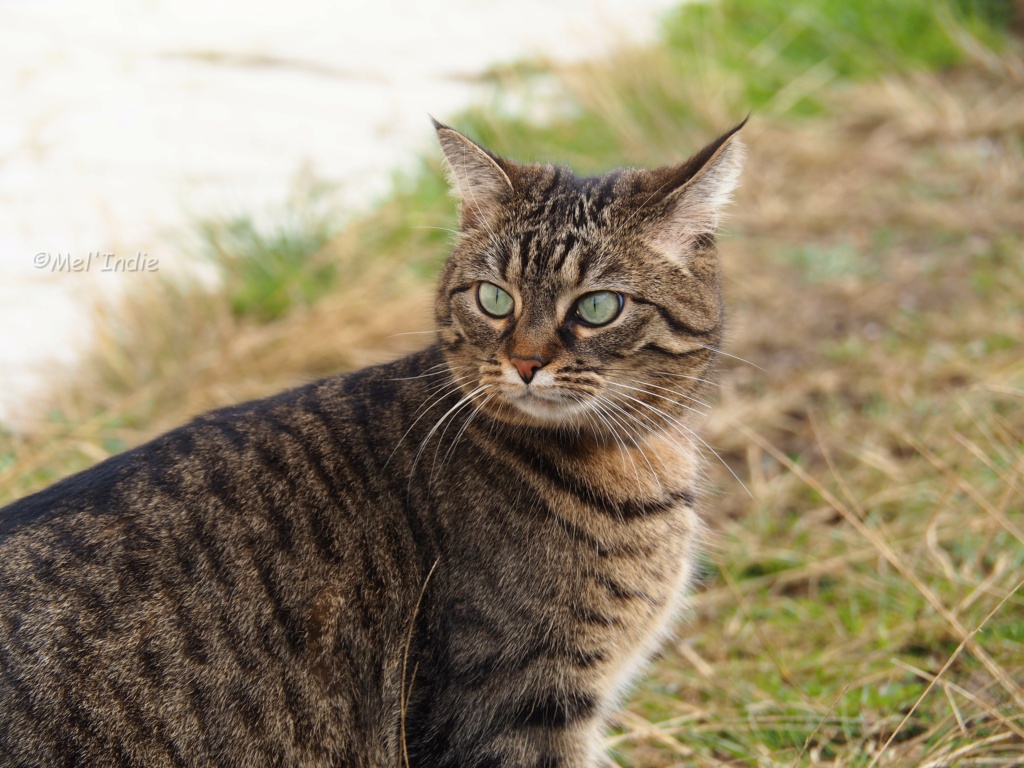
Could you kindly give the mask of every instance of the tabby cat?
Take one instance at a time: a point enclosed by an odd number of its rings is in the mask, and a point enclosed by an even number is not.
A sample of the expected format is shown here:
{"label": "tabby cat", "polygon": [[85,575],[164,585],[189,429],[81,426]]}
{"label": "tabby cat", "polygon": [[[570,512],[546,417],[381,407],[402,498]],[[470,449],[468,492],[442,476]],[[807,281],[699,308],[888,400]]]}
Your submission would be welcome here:
{"label": "tabby cat", "polygon": [[497,157],[449,127],[435,125],[460,205],[461,232],[438,283],[435,344],[395,362],[327,379],[263,400],[219,410],[0,510],[0,766],[323,766],[439,768],[591,768],[602,763],[602,729],[627,687],[671,626],[694,574],[702,529],[695,508],[699,452],[694,428],[711,375],[723,321],[714,233],[743,161],[736,127],[678,166],[580,177],[563,167],[521,164]]}

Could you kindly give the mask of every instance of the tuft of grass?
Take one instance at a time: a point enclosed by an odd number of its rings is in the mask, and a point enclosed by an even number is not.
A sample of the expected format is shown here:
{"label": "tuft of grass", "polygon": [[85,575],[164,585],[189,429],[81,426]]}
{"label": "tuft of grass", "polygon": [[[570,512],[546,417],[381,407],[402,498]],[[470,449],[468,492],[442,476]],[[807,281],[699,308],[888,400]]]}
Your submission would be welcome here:
{"label": "tuft of grass", "polygon": [[[708,455],[707,471],[719,490],[706,502],[711,529],[707,574],[685,625],[632,697],[608,743],[622,766],[1019,766],[1024,747],[1024,425],[1024,237],[1019,224],[1024,201],[1024,62],[1006,30],[1022,23],[1008,2],[736,2],[725,0],[672,13],[658,46],[622,51],[609,59],[555,70],[542,64],[494,71],[495,102],[452,121],[500,152],[522,159],[561,159],[588,173],[618,164],[670,162],[756,107],[748,128],[749,164],[722,249],[731,322],[719,397],[704,434],[720,458]],[[140,441],[206,408],[263,394],[313,376],[363,365],[425,338],[393,333],[430,330],[431,278],[447,252],[455,211],[433,159],[419,172],[397,180],[394,194],[368,216],[348,223],[302,258],[282,258],[282,284],[311,284],[277,305],[272,285],[240,309],[230,287],[164,286],[101,318],[101,341],[71,389],[53,396],[29,433],[0,432],[0,500],[7,500]],[[495,107],[510,90],[527,101],[539,81],[540,124]],[[253,237],[242,228],[247,260],[275,264],[276,238]],[[313,277],[322,264],[332,265],[328,279]]]}
{"label": "tuft of grass", "polygon": [[295,197],[275,221],[257,223],[251,216],[239,215],[201,221],[196,226],[202,256],[217,269],[233,311],[237,316],[249,316],[264,322],[281,318],[291,307],[311,305],[331,292],[338,277],[338,270],[325,249],[337,230],[336,214],[327,203],[326,191],[313,189]]}

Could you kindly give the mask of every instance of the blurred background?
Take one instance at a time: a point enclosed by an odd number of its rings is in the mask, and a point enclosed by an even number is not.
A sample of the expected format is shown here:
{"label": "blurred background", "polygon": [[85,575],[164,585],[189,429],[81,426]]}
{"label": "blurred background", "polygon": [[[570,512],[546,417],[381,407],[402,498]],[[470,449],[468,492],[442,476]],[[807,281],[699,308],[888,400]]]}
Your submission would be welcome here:
{"label": "blurred background", "polygon": [[578,60],[624,42],[653,39],[657,14],[672,6],[671,0],[601,1],[454,0],[441,6],[407,0],[335,3],[324,0],[250,3],[244,14],[231,5],[184,1],[107,0],[100,6],[61,0],[0,0],[0,99],[6,107],[0,135],[0,325],[17,330],[0,345],[0,418],[16,418],[17,404],[53,372],[53,364],[71,362],[89,337],[88,304],[134,287],[150,273],[195,269],[192,247],[179,241],[192,220],[241,214],[259,222],[288,203],[296,192],[318,188],[342,212],[364,211],[390,188],[394,172],[411,167],[432,141],[427,112],[443,116],[467,106],[487,90],[488,67],[537,55],[555,63]]}
{"label": "blurred background", "polygon": [[731,323],[717,396],[705,427],[709,553],[691,615],[613,725],[608,747],[623,766],[1024,766],[1024,489],[1024,6],[1016,0],[713,0],[699,3],[451,2],[444,4],[249,3],[244,13],[183,2],[111,3],[102,10],[56,0],[0,1],[0,89],[6,106],[0,143],[0,504],[125,449],[206,410],[401,354],[425,343],[434,276],[446,256],[455,219],[426,112],[515,159],[563,162],[582,172],[678,161],[750,112],[747,170],[720,243]]}

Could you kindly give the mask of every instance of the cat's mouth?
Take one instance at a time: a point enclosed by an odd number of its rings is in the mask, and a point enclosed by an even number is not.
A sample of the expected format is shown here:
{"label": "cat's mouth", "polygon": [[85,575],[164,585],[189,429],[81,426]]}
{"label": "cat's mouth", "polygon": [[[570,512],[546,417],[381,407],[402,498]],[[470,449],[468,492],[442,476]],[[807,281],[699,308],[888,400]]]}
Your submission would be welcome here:
{"label": "cat's mouth", "polygon": [[[491,394],[481,397],[480,406],[485,410],[492,411],[499,419],[510,420],[516,423],[533,423],[546,426],[556,426],[570,424],[579,425],[594,408],[593,393],[576,386],[568,386],[549,370],[541,370],[527,383],[509,365],[508,369],[495,371],[491,370],[484,371],[478,384],[487,389],[493,388]],[[588,389],[595,389],[592,384]]]}

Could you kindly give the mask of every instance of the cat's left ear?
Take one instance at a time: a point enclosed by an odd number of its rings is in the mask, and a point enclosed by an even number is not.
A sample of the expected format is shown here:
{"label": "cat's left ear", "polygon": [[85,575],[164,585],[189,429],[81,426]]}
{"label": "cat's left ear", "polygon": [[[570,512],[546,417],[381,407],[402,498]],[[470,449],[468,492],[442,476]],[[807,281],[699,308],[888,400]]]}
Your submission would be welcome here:
{"label": "cat's left ear", "polygon": [[464,230],[485,226],[514,190],[508,171],[509,162],[495,156],[459,132],[434,120],[434,124],[443,153],[447,162],[452,193],[461,200],[460,211],[460,222]]}
{"label": "cat's left ear", "polygon": [[653,181],[660,189],[654,196],[658,212],[652,222],[651,244],[671,258],[683,261],[699,239],[717,233],[725,209],[738,183],[746,151],[737,134],[746,122],[745,120],[700,150],[681,165],[654,171]]}

